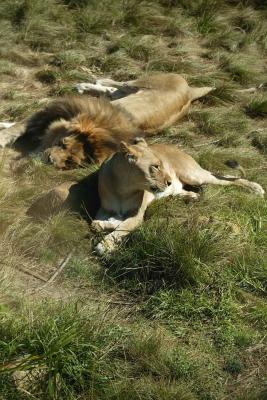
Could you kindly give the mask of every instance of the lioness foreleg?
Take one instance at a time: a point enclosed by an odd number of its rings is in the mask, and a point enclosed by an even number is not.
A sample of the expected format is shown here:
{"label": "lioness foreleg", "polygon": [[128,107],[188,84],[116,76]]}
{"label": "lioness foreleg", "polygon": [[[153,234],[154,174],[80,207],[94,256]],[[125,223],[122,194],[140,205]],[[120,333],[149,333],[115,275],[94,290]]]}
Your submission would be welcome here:
{"label": "lioness foreleg", "polygon": [[102,208],[101,207],[97,213],[96,218],[96,219],[92,221],[91,228],[92,228],[97,231],[108,230],[113,230],[117,228],[122,222],[122,220],[118,218],[116,218]]}
{"label": "lioness foreleg", "polygon": [[96,247],[96,251],[98,255],[103,255],[106,253],[112,252],[121,241],[123,237],[127,235],[133,230],[139,226],[142,222],[144,217],[144,212],[140,212],[140,209],[137,214],[135,216],[128,218],[120,223],[113,232],[107,235]]}
{"label": "lioness foreleg", "polygon": [[145,192],[141,205],[135,215],[129,217],[119,223],[113,232],[107,235],[96,247],[96,251],[98,255],[103,255],[107,253],[111,252],[115,250],[117,245],[121,242],[122,238],[127,235],[133,230],[139,226],[143,221],[145,212],[148,205],[155,197],[148,192]]}

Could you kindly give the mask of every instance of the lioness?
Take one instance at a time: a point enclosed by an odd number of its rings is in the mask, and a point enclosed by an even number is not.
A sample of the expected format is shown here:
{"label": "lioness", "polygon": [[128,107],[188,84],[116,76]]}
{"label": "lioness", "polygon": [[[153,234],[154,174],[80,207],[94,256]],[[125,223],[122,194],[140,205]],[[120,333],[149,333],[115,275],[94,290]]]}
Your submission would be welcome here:
{"label": "lioness", "polygon": [[124,236],[141,224],[146,208],[154,199],[172,195],[196,199],[199,195],[194,192],[185,190],[185,185],[200,186],[207,184],[226,185],[236,185],[249,189],[258,195],[263,196],[265,191],[259,184],[234,176],[217,176],[204,169],[191,157],[173,145],[158,144],[148,145],[143,138],[138,138],[133,146],[122,142],[119,150],[101,165],[99,172],[98,188],[100,197],[101,206],[91,226],[97,230],[114,230],[108,235],[96,246],[97,253],[101,255],[108,251],[112,251]]}
{"label": "lioness", "polygon": [[176,74],[157,74],[137,80],[126,82],[117,82],[110,80],[99,81],[95,84],[87,84],[88,89],[96,93],[115,93],[117,88],[127,96],[111,102],[107,99],[81,96],[73,96],[55,100],[44,109],[33,115],[28,122],[24,135],[17,140],[16,145],[17,149],[36,149],[46,153],[47,159],[61,169],[71,168],[93,161],[100,164],[117,149],[121,141],[131,142],[136,136],[151,134],[173,124],[185,114],[191,102],[213,90],[209,87],[197,88],[190,88],[184,78]]}

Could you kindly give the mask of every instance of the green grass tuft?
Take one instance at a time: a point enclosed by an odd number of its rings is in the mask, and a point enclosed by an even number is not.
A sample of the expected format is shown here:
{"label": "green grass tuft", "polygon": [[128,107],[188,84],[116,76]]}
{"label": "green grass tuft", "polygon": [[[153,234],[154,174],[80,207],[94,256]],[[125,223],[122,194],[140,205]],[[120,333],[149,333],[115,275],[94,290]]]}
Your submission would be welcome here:
{"label": "green grass tuft", "polygon": [[262,153],[266,155],[267,153],[267,134],[263,132],[264,133],[259,132],[255,131],[257,132],[252,132],[250,135],[252,145],[262,152]]}
{"label": "green grass tuft", "polygon": [[83,310],[79,311],[72,306],[51,304],[42,302],[32,315],[30,326],[28,322],[27,313],[29,306],[25,309],[20,317],[11,313],[0,317],[5,323],[5,327],[2,331],[0,347],[1,347],[1,362],[2,362],[0,379],[2,384],[8,382],[8,373],[15,371],[28,371],[28,382],[26,378],[25,386],[36,393],[43,393],[42,398],[53,399],[57,398],[66,399],[74,398],[86,390],[101,394],[102,389],[105,385],[105,374],[108,374],[108,370],[105,366],[110,355],[115,350],[116,342],[121,336],[120,331],[109,327],[109,333],[103,325],[98,327],[98,319],[94,313],[85,314]]}
{"label": "green grass tuft", "polygon": [[51,70],[47,69],[46,70],[38,71],[35,76],[40,82],[48,84],[54,84],[57,80],[57,73],[54,71],[50,69]]}
{"label": "green grass tuft", "polygon": [[246,108],[246,112],[249,116],[253,118],[260,117],[266,117],[267,115],[267,101],[266,99],[260,100],[254,99],[248,104]]}
{"label": "green grass tuft", "polygon": [[229,74],[233,80],[237,82],[242,84],[246,84],[250,83],[253,77],[253,73],[246,65],[246,64],[241,61],[233,61],[229,59],[225,59],[221,64],[221,68]]}
{"label": "green grass tuft", "polygon": [[216,86],[216,88],[201,100],[204,104],[206,104],[210,106],[213,106],[224,105],[228,103],[233,103],[237,102],[238,98],[236,92],[234,88],[230,86],[230,87],[223,85],[221,86]]}
{"label": "green grass tuft", "polygon": [[234,108],[230,108],[210,109],[203,109],[190,112],[190,118],[195,122],[198,129],[204,134],[210,136],[214,136],[219,135],[220,138],[223,134],[228,135],[232,134],[237,137],[244,134],[246,132],[248,125],[247,119],[245,117],[240,111]]}

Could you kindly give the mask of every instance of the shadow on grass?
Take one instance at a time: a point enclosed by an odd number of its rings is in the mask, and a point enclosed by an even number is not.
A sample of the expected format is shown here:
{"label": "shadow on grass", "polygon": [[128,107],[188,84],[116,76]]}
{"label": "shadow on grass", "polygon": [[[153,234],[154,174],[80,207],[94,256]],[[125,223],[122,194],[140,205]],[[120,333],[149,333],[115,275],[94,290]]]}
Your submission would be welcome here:
{"label": "shadow on grass", "polygon": [[212,278],[213,273],[211,266],[218,258],[224,250],[222,245],[223,241],[220,233],[216,232],[211,228],[205,227],[200,228],[196,221],[192,220],[183,225],[176,221],[156,222],[150,221],[141,228],[132,234],[126,243],[121,246],[118,251],[102,261],[108,269],[106,274],[110,279],[116,282],[120,285],[132,291],[146,294],[150,294],[161,288],[177,288],[189,285],[196,285],[209,282]]}
{"label": "shadow on grass", "polygon": [[77,182],[69,181],[55,187],[38,198],[32,204],[27,211],[27,215],[39,221],[56,214],[63,210],[67,210],[79,214],[84,219],[89,222],[94,218],[100,206],[100,200],[98,192],[98,171],[95,171],[88,175],[88,176]]}

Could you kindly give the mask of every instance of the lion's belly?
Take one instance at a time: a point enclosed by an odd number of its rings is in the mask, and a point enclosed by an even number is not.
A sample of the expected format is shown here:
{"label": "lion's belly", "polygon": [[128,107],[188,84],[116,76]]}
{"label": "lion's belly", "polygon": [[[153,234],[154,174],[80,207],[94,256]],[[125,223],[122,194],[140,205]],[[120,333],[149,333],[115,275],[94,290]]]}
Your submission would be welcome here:
{"label": "lion's belly", "polygon": [[185,114],[190,104],[188,93],[166,92],[164,95],[152,90],[150,91],[138,91],[140,92],[127,96],[125,98],[112,102],[121,106],[133,116],[139,128],[149,132],[155,130],[166,128],[174,123]]}

